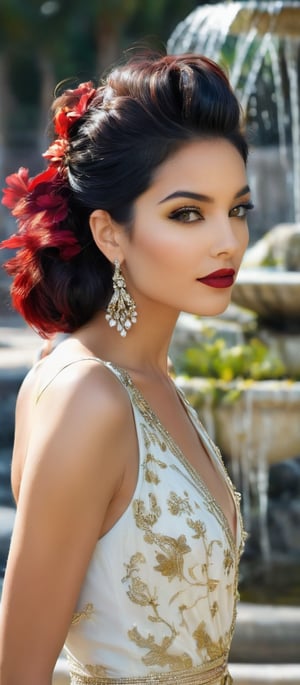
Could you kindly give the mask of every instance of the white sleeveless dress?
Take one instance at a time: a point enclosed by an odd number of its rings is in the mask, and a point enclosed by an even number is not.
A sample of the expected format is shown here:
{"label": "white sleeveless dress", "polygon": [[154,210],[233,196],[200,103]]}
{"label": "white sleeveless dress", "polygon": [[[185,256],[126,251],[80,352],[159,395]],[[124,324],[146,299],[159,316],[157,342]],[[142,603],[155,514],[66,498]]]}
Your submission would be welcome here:
{"label": "white sleeveless dress", "polygon": [[237,517],[236,541],[234,540],[226,518],[196,471],[189,463],[124,370],[101,361],[122,383],[130,397],[139,446],[139,473],[133,498],[126,510],[111,530],[98,541],[88,568],[65,644],[72,685],[177,685],[227,685],[233,681],[227,670],[228,655],[235,624],[239,558],[243,547],[244,537],[238,497],[227,474],[219,452],[208,436],[197,415],[178,390],[181,399],[215,468],[219,470],[235,502]]}

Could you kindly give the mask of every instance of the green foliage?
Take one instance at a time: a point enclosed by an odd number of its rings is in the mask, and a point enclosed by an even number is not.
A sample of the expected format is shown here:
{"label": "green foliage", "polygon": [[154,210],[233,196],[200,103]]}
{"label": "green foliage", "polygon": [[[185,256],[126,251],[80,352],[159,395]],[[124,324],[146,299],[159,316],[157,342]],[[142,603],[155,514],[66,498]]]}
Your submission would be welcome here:
{"label": "green foliage", "polygon": [[259,265],[259,266],[268,267],[275,267],[275,268],[281,265],[281,263],[279,259],[274,257],[272,254],[267,254],[264,259],[263,258]]}
{"label": "green foliage", "polygon": [[224,339],[217,339],[212,342],[204,342],[198,346],[187,349],[175,362],[176,372],[191,377],[203,377],[219,379],[228,382],[234,379],[240,378],[256,380],[281,379],[286,376],[286,369],[281,359],[257,338],[251,338],[248,343],[231,346],[226,346]]}

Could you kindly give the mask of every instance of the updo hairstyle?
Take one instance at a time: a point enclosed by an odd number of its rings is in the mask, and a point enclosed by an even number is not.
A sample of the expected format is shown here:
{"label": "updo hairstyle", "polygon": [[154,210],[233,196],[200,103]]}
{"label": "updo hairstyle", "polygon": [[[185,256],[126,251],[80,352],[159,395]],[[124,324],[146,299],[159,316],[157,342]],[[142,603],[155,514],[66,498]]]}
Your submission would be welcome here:
{"label": "updo hairstyle", "polygon": [[[43,192],[60,206],[56,209],[55,228],[43,223],[43,217],[35,213],[34,222],[27,207],[33,207],[32,192],[36,192],[35,180],[30,186],[27,179],[26,218],[18,236],[4,242],[3,247],[21,247],[15,256],[6,263],[6,270],[15,278],[11,291],[14,305],[32,327],[45,337],[58,331],[72,332],[87,322],[100,310],[105,309],[112,293],[112,265],[94,243],[89,225],[90,214],[97,208],[107,210],[113,219],[124,226],[124,230],[131,231],[134,219],[134,200],[150,186],[156,168],[188,141],[195,139],[218,138],[228,139],[247,163],[247,146],[242,129],[240,107],[225,74],[215,63],[204,57],[195,55],[161,56],[150,55],[136,58],[114,69],[103,84],[94,90],[91,85],[82,114],[69,119],[67,137],[57,158],[52,155],[49,173],[56,164],[55,173],[50,174]],[[58,121],[61,112],[72,112],[77,91],[67,90],[53,103],[54,120]],[[52,148],[60,148],[61,141],[59,137]]]}

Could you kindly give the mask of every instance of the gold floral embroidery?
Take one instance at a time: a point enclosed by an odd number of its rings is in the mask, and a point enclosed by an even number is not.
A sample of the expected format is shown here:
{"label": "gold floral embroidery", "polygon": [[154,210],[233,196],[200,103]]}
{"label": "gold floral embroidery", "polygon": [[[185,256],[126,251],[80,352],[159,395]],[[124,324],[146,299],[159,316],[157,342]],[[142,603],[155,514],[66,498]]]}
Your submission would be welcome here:
{"label": "gold floral embroidery", "polygon": [[[134,511],[137,526],[145,531],[144,540],[150,544],[155,544],[160,548],[160,552],[156,551],[155,553],[158,564],[153,568],[169,579],[169,583],[176,578],[180,581],[185,580],[185,585],[170,598],[170,605],[181,595],[185,594],[193,586],[202,590],[195,596],[191,605],[182,604],[180,610],[182,617],[184,612],[188,611],[206,597],[210,605],[209,595],[215,591],[219,584],[219,580],[210,577],[209,570],[214,545],[222,546],[220,540],[213,540],[208,543],[206,536],[206,526],[199,520],[187,519],[188,526],[196,532],[192,537],[202,540],[206,561],[199,569],[199,564],[188,569],[189,579],[184,576],[184,555],[191,551],[184,535],[174,538],[157,533],[152,530],[153,525],[158,521],[161,513],[157,506],[156,498],[152,495],[150,499],[151,507],[151,512],[156,512],[156,516],[147,512],[143,501],[139,500],[134,503]],[[192,511],[192,507],[187,494],[185,507]],[[215,616],[215,611],[210,606],[210,612]],[[171,499],[179,505],[179,499]],[[181,502],[185,501],[181,497]],[[201,574],[199,578],[199,570]]]}
{"label": "gold floral embroidery", "polygon": [[[220,585],[225,586],[226,573],[232,597],[232,621],[229,629],[216,639],[209,632],[210,623],[201,622],[192,634],[202,660],[214,660],[227,655],[236,617],[235,603],[237,590],[237,566],[240,549],[236,546],[228,522],[221,509],[205,485],[196,469],[191,465],[133,383],[127,373],[118,368],[117,373],[130,394],[133,405],[139,410],[141,417],[137,419],[142,432],[144,447],[144,482],[157,486],[160,482],[160,469],[174,469],[179,473],[181,485],[184,481],[192,487],[192,492],[198,491],[200,504],[194,499],[192,503],[187,490],[165,493],[162,500],[160,491],[153,488],[148,494],[148,506],[142,496],[132,503],[132,510],[137,527],[144,532],[143,539],[146,544],[154,546],[152,558],[156,558],[150,569],[145,567],[145,577],[141,577],[140,566],[146,563],[144,556],[138,552],[132,555],[126,567],[126,575],[122,582],[127,582],[127,595],[130,601],[148,609],[149,613],[147,618],[150,623],[168,627],[169,634],[159,638],[160,633],[142,630],[135,625],[128,630],[128,637],[138,646],[147,651],[141,660],[148,665],[167,665],[171,668],[182,668],[186,655],[177,653],[173,643],[182,625],[191,633],[195,626],[189,627],[189,611],[203,601],[203,616],[212,616],[212,621],[220,611],[217,592]],[[229,488],[237,503],[237,511],[239,516],[238,499],[222,461],[221,455],[206,433],[198,417],[192,414],[190,407],[182,395],[183,402],[203,441],[218,460]],[[186,534],[186,525],[190,528],[191,534],[174,536],[161,535],[158,525],[163,510],[165,515],[164,502],[171,515],[184,518],[183,529]],[[163,583],[158,581],[158,586],[150,587],[148,577],[152,570],[174,584],[176,592],[172,596],[161,598]],[[207,533],[205,508],[217,521],[221,530],[220,539],[211,540]],[[174,624],[170,623],[168,611],[163,612],[158,601],[162,599],[162,605],[175,603]],[[169,453],[162,461],[157,456],[159,449],[164,454],[168,449]],[[194,543],[189,547],[191,538],[198,541],[196,550]],[[189,561],[192,546],[194,563]],[[147,554],[147,565],[152,556]],[[228,539],[223,548],[221,541]],[[167,485],[166,475],[163,487]],[[176,659],[181,666],[175,666]],[[239,518],[241,531],[242,524]]]}
{"label": "gold floral embroidery", "polygon": [[[142,661],[148,666],[158,665],[162,667],[168,666],[172,670],[180,670],[192,668],[192,659],[188,654],[184,653],[180,655],[172,655],[168,650],[171,645],[176,634],[173,628],[172,631],[172,635],[168,637],[163,637],[161,644],[156,643],[153,635],[148,634],[147,638],[143,638],[137,629],[138,628],[134,628],[128,633],[131,640],[140,647],[148,650],[147,654],[142,657]],[[154,617],[152,621],[156,621]]]}
{"label": "gold floral embroidery", "polygon": [[[144,444],[147,451],[152,446],[150,445],[158,446],[162,452],[166,452],[167,446],[165,440],[161,440],[156,430],[152,430],[147,424],[142,423],[140,424],[143,436]],[[142,404],[143,410],[144,414],[146,404],[144,399]]]}
{"label": "gold floral embroidery", "polygon": [[[88,664],[82,665],[68,653],[66,654],[67,660],[70,672],[72,674],[71,681],[72,683],[74,678],[83,678],[87,682],[91,682],[91,679],[94,678],[107,677],[107,668],[99,664]],[[87,671],[88,671],[89,675],[82,675],[78,670],[79,668],[81,672],[82,667]]]}
{"label": "gold floral embroidery", "polygon": [[179,465],[172,464],[172,468],[181,474],[199,493],[205,507],[217,520],[224,530],[229,543],[235,552],[235,545],[231,530],[227,520],[222,510],[203,482],[199,474],[188,461],[184,466],[184,470],[183,472]]}
{"label": "gold floral embroidery", "polygon": [[151,453],[148,453],[145,458],[143,465],[144,470],[145,474],[145,480],[150,483],[158,484],[160,482],[160,478],[154,470],[150,468],[150,465],[157,466],[162,469],[168,468],[166,464],[160,460],[156,459]]}
{"label": "gold floral embroidery", "polygon": [[210,609],[211,614],[213,618],[214,618],[217,613],[218,613],[219,609],[219,607],[218,602],[214,601]]}
{"label": "gold floral embroidery", "polygon": [[131,557],[129,564],[125,565],[127,571],[126,575],[122,580],[123,583],[129,581],[129,586],[127,592],[127,594],[131,601],[141,606],[145,606],[156,607],[158,604],[156,590],[152,595],[148,587],[141,579],[138,575],[139,571],[139,564],[146,563],[144,555],[137,553]]}
{"label": "gold floral embroidery", "polygon": [[224,553],[224,557],[223,566],[225,571],[227,575],[229,574],[234,564],[234,559],[230,550],[229,549],[225,549]]}
{"label": "gold floral embroidery", "polygon": [[133,574],[138,572],[139,570],[139,564],[144,563],[145,563],[146,560],[143,554],[139,552],[131,556],[130,560],[128,564],[124,564],[126,569],[126,575],[122,580],[122,582],[124,582],[129,578],[133,576]]}
{"label": "gold floral embroidery", "polygon": [[167,576],[169,581],[173,580],[176,577],[182,580],[184,576],[183,571],[183,556],[192,550],[186,543],[186,537],[183,534],[176,539],[171,538],[167,539],[165,535],[163,540],[167,541],[169,548],[169,553],[167,554],[156,553],[156,558],[158,562],[158,566],[154,566],[154,570],[158,570],[163,576]]}
{"label": "gold floral embroidery", "polygon": [[135,500],[133,503],[133,510],[135,519],[137,524],[139,528],[146,530],[150,527],[154,525],[157,521],[161,514],[161,509],[157,504],[157,500],[154,494],[150,493],[149,496],[151,511],[147,513],[146,510],[145,503],[141,500]]}
{"label": "gold floral embroidery", "polygon": [[133,504],[134,513],[137,526],[145,531],[144,539],[147,543],[152,544],[156,543],[160,547],[162,554],[156,551],[156,558],[159,564],[153,568],[159,571],[171,580],[177,576],[181,581],[183,577],[183,555],[191,551],[191,547],[187,544],[185,535],[181,535],[177,538],[156,533],[152,530],[152,526],[158,521],[161,511],[157,504],[155,495],[149,496],[151,507],[151,512],[147,513],[143,500],[136,500]]}
{"label": "gold floral embroidery", "polygon": [[172,670],[189,668],[192,667],[192,660],[186,653],[173,655],[168,652],[177,634],[176,629],[159,614],[159,606],[156,591],[151,592],[146,584],[141,579],[139,575],[139,563],[145,563],[146,560],[142,554],[138,553],[132,556],[129,563],[126,567],[127,573],[122,582],[128,582],[129,587],[127,593],[131,601],[141,606],[148,606],[151,612],[147,619],[153,623],[165,625],[169,631],[169,635],[163,637],[161,643],[155,642],[154,636],[148,633],[147,637],[143,637],[136,626],[127,632],[129,637],[138,647],[149,650],[142,658],[143,663],[148,666],[158,665],[162,667],[167,665]]}
{"label": "gold floral embroidery", "polygon": [[[178,446],[145,399],[139,390],[134,384],[128,373],[123,369],[110,363],[106,364],[119,376],[121,382],[129,391],[133,403],[139,410],[146,421],[147,425],[141,423],[151,436],[149,447],[151,443],[151,439],[156,443],[160,444],[157,433],[157,428],[164,439],[163,446],[164,450],[168,447],[177,458],[185,467],[192,477],[193,486],[196,487],[196,482],[200,486],[201,492],[205,496],[206,504],[210,504],[209,510],[214,513],[217,519],[221,520],[232,545],[235,547],[233,536],[226,517],[214,498],[205,486],[198,472],[189,462]],[[215,444],[207,433],[197,413],[190,403],[181,389],[175,384],[176,390],[191,420],[200,434],[201,439],[205,439],[208,443],[212,452],[217,458],[222,470],[227,485],[234,499],[239,520],[241,531],[243,531],[243,523],[239,503],[239,495],[233,485],[223,461],[219,448]],[[240,547],[238,551],[240,555],[244,547],[244,537],[242,533],[242,538]],[[149,431],[148,426],[155,425],[156,431]]]}
{"label": "gold floral embroidery", "polygon": [[189,498],[188,493],[184,490],[184,498],[178,496],[175,492],[171,492],[169,497],[167,501],[169,510],[171,514],[175,516],[179,516],[184,513],[192,514],[192,508],[189,502]]}
{"label": "gold floral embroidery", "polygon": [[88,664],[86,666],[85,664],[85,669],[94,677],[107,677],[108,673],[107,672],[107,668],[99,664],[92,665]]}
{"label": "gold floral embroidery", "polygon": [[71,625],[78,625],[81,620],[86,619],[86,620],[90,619],[94,611],[94,606],[92,603],[88,603],[86,604],[85,604],[82,610],[75,613],[74,613],[72,618]]}
{"label": "gold floral embroidery", "polygon": [[147,585],[138,577],[134,577],[131,581],[131,586],[127,592],[130,599],[141,606],[149,606],[156,607],[158,603],[157,593],[151,594]]}
{"label": "gold floral embroidery", "polygon": [[203,620],[198,626],[192,635],[195,639],[198,652],[205,652],[205,660],[213,660],[223,656],[226,651],[224,641],[221,636],[217,642],[212,640],[206,629],[206,625]]}
{"label": "gold floral embroidery", "polygon": [[200,521],[201,520],[194,521],[191,519],[187,519],[187,523],[191,529],[192,528],[195,532],[195,534],[191,536],[196,539],[200,539],[205,537],[206,533],[206,528],[205,524]]}
{"label": "gold floral embroidery", "polygon": [[[238,552],[239,557],[244,549],[245,535],[243,521],[241,516],[240,503],[241,496],[239,492],[237,492],[232,482],[224,463],[220,450],[212,440],[201,422],[198,414],[192,406],[181,389],[177,385],[177,391],[188,413],[191,417],[196,427],[200,425],[202,436],[203,434],[212,452],[217,458],[224,478],[235,502],[236,510],[240,526],[242,533],[240,546]],[[215,508],[218,515],[217,518],[222,517],[225,528],[229,536],[231,543],[234,542],[233,537],[226,518],[221,509],[212,496],[211,497]],[[197,472],[185,459],[184,455],[181,455],[186,464],[188,470],[196,476],[197,476]]]}
{"label": "gold floral embroidery", "polygon": [[[215,617],[219,610],[218,602],[211,597],[219,585],[220,580],[210,576],[210,563],[215,545],[222,547],[221,541],[217,540],[208,541],[206,525],[199,519],[195,520],[190,517],[186,518],[187,525],[194,531],[193,538],[201,540],[205,554],[206,562],[188,569],[189,579],[185,577],[184,568],[184,555],[191,551],[184,534],[175,539],[153,531],[153,527],[159,520],[161,513],[158,507],[156,498],[152,495],[150,499],[151,511],[147,512],[144,502],[140,500],[135,503],[134,509],[137,526],[145,531],[144,540],[150,544],[156,544],[161,551],[154,551],[158,564],[153,568],[171,581],[176,578],[180,581],[187,581],[169,600],[170,605],[188,590],[190,594],[192,586],[196,591],[192,603],[181,603],[178,608],[181,618],[181,626],[189,627],[184,615],[200,602],[206,598],[211,616]],[[131,584],[127,593],[131,600],[143,605],[151,606],[155,616],[150,616],[148,620],[164,622],[163,618],[158,614],[158,599],[156,593],[151,593],[146,585],[137,574],[139,571],[137,562],[145,561],[144,557],[134,555],[127,567],[127,573],[131,580]],[[142,637],[136,627],[128,633],[130,638],[139,646],[148,649],[148,657],[152,659],[160,657],[160,664],[164,663],[162,656],[162,650],[167,649],[170,643],[167,639],[158,645],[151,634],[146,638]],[[214,642],[201,623],[193,635],[198,646],[201,639],[209,656],[213,654],[218,656],[221,648],[224,654],[225,642]],[[194,512],[187,493],[185,491],[185,499],[170,492],[167,502],[178,515],[182,515],[183,511]],[[226,557],[229,574],[231,567],[229,563],[230,558],[227,551]],[[227,642],[227,651],[230,646]]]}

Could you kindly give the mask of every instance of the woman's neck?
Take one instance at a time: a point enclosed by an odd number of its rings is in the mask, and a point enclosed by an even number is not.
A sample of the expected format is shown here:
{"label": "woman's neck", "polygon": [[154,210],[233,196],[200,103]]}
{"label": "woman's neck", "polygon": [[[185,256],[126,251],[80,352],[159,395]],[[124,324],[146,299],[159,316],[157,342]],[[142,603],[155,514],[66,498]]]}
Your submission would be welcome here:
{"label": "woman's neck", "polygon": [[101,312],[95,316],[93,320],[79,330],[73,337],[79,341],[82,345],[94,355],[135,373],[146,375],[152,375],[156,372],[166,374],[168,369],[168,350],[178,316],[173,312],[167,317],[165,312],[161,312],[156,309],[155,316],[146,316],[144,312],[139,316],[137,321],[128,332],[125,338],[121,337],[115,327],[110,327],[105,319],[105,313]]}

